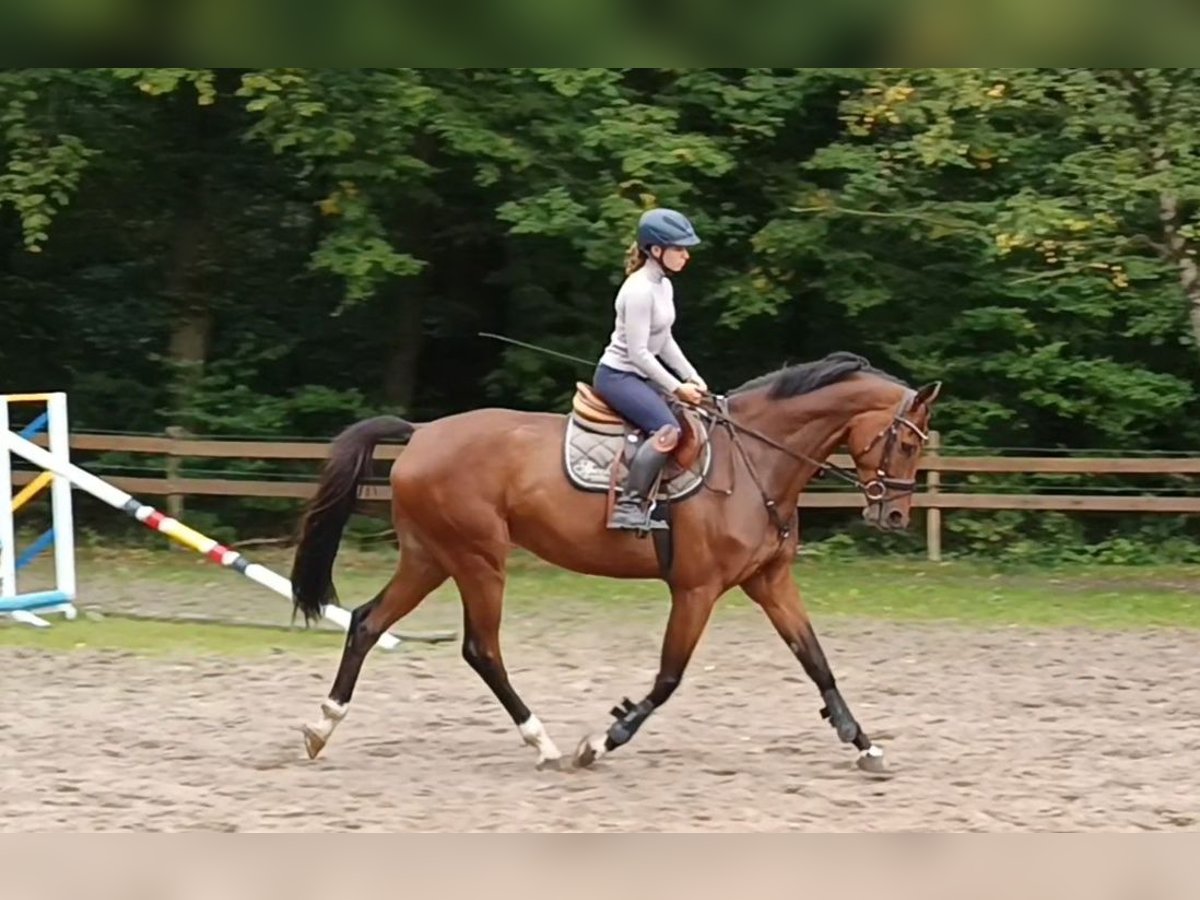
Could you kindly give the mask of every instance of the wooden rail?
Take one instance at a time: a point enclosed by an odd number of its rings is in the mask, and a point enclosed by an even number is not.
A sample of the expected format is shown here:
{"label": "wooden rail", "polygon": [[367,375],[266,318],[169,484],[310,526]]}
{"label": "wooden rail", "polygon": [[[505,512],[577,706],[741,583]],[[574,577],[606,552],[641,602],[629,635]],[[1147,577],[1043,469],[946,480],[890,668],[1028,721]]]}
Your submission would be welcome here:
{"label": "wooden rail", "polygon": [[[941,477],[946,474],[1140,476],[1200,476],[1200,456],[1150,457],[946,456],[935,431],[918,468],[925,477],[925,490],[914,496],[913,507],[926,510],[927,545],[931,560],[940,558],[942,512],[949,510],[1022,510],[1086,512],[1177,514],[1200,514],[1200,496],[1166,496],[1153,494],[991,493],[946,490]],[[328,454],[328,441],[255,441],[78,433],[70,435],[72,452],[91,453],[111,452],[160,457],[164,463],[164,477],[107,477],[110,482],[133,495],[166,496],[171,512],[180,515],[186,496],[212,496],[305,499],[313,494],[314,480],[246,478],[204,478],[179,476],[179,460],[203,458],[311,462],[314,479],[317,465]],[[828,490],[821,487],[801,495],[801,508],[850,509],[862,507],[864,501],[856,491]],[[387,484],[367,484],[359,492],[364,500],[385,501],[391,498]],[[374,458],[382,461],[393,460],[404,450],[402,445],[377,446]],[[17,486],[30,482],[36,473],[14,471],[14,481]],[[849,466],[849,457],[838,454],[831,461]]]}

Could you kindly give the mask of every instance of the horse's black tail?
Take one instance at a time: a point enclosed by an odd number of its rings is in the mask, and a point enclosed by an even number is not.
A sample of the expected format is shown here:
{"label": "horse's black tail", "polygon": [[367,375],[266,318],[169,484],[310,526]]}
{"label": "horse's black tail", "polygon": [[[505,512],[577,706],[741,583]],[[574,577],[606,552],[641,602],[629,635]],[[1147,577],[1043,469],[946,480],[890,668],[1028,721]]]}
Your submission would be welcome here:
{"label": "horse's black tail", "polygon": [[370,469],[375,445],[386,439],[407,441],[415,431],[416,425],[394,416],[378,416],[357,423],[344,430],[334,441],[322,471],[316,492],[309,502],[301,520],[299,541],[295,553],[291,574],[294,609],[303,613],[307,623],[319,618],[324,604],[337,601],[332,582],[332,568],[345,527],[355,507],[359,485]]}

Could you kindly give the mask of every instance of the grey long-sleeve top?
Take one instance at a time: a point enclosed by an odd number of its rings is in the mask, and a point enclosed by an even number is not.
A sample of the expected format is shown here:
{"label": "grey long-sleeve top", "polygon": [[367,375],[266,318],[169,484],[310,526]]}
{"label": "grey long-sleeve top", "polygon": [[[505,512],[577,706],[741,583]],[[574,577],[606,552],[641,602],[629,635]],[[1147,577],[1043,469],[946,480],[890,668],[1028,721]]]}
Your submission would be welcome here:
{"label": "grey long-sleeve top", "polygon": [[676,317],[672,284],[657,261],[649,258],[644,265],[627,277],[618,292],[614,305],[616,317],[614,329],[600,362],[614,369],[641,374],[673,394],[682,382],[659,361],[659,357],[685,380],[696,376],[696,371],[673,338],[671,329]]}

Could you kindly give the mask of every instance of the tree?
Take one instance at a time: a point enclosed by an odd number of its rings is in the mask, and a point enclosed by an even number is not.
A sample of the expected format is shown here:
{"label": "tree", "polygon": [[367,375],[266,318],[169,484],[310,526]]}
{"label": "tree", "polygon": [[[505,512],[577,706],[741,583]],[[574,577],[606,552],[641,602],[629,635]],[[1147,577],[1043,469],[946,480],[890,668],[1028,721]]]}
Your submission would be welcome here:
{"label": "tree", "polygon": [[1197,83],[1191,73],[1091,70],[921,70],[869,70],[842,102],[843,138],[817,152],[807,167],[812,179],[808,196],[760,239],[765,252],[780,253],[801,244],[822,261],[826,290],[880,336],[881,349],[921,377],[946,377],[954,386],[947,403],[955,429],[980,441],[1033,440],[1079,444],[1082,439],[1124,444],[1136,436],[1163,444],[1193,439],[1195,430],[1159,427],[1195,404],[1196,361],[1180,345],[1194,346],[1185,324],[1196,277],[1190,248],[1197,149],[1177,124]]}

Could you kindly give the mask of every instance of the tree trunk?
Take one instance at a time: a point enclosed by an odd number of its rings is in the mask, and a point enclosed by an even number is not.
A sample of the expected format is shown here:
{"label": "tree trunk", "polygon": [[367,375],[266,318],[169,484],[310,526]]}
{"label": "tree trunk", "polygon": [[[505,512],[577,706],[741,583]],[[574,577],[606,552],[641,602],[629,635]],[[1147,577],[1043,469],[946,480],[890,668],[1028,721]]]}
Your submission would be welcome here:
{"label": "tree trunk", "polygon": [[421,295],[415,290],[402,288],[398,300],[395,330],[395,338],[384,375],[383,391],[388,402],[406,411],[410,410],[415,395],[417,368],[422,342],[422,306]]}
{"label": "tree trunk", "polygon": [[180,311],[174,323],[169,345],[169,356],[175,371],[173,407],[175,411],[174,422],[190,429],[192,425],[188,412],[194,401],[203,375],[212,327],[212,313],[206,306],[196,305]]}
{"label": "tree trunk", "polygon": [[[1160,194],[1159,215],[1163,227],[1164,245],[1164,254],[1167,260],[1176,267],[1180,285],[1187,303],[1192,334],[1196,347],[1200,349],[1200,269],[1195,258],[1193,249],[1179,229],[1178,199],[1173,192]],[[1162,150],[1155,150],[1155,168],[1160,172],[1170,168],[1170,161]]]}
{"label": "tree trunk", "polygon": [[174,370],[173,396],[174,423],[189,429],[192,425],[188,411],[194,403],[208,355],[213,319],[207,296],[200,283],[204,244],[204,224],[199,210],[184,212],[189,217],[177,225],[171,255],[171,269],[168,279],[167,294],[177,308],[167,351]]}
{"label": "tree trunk", "polygon": [[[1180,282],[1189,306],[1189,317],[1193,335],[1197,348],[1200,348],[1200,270],[1194,257],[1188,255],[1185,247],[1178,257],[1177,262],[1179,273]],[[1180,239],[1182,244],[1186,246],[1186,242]]]}

